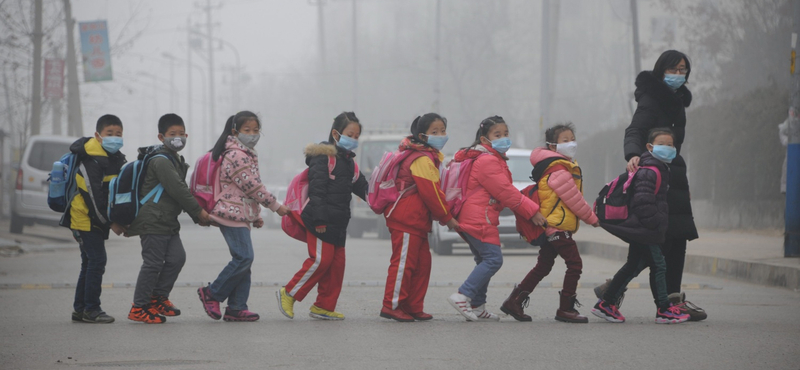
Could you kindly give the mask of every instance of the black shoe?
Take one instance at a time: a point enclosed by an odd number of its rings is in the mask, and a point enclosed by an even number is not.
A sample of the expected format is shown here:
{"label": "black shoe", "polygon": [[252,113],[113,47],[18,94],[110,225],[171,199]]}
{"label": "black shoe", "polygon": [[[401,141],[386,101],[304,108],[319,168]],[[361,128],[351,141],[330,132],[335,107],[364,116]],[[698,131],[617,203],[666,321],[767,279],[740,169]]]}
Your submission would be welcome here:
{"label": "black shoe", "polygon": [[114,317],[110,316],[103,311],[100,310],[91,312],[84,311],[82,318],[82,322],[93,323],[112,323],[115,321]]}
{"label": "black shoe", "polygon": [[78,311],[73,311],[71,317],[71,321],[74,322],[80,322],[80,323],[84,322],[83,319],[83,313]]}

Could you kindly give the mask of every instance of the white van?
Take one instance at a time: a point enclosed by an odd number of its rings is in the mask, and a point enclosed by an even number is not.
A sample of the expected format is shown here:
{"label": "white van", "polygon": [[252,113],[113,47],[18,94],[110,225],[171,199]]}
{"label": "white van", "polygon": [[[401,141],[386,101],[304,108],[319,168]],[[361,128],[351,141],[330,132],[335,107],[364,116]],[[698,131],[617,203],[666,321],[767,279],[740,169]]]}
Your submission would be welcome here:
{"label": "white van", "polygon": [[23,232],[23,227],[36,223],[57,226],[62,214],[52,211],[47,204],[48,189],[49,187],[48,178],[54,163],[60,159],[65,153],[69,152],[69,146],[79,138],[72,137],[39,135],[30,137],[22,157],[17,173],[15,192],[12,201],[12,212],[9,232],[18,234]]}

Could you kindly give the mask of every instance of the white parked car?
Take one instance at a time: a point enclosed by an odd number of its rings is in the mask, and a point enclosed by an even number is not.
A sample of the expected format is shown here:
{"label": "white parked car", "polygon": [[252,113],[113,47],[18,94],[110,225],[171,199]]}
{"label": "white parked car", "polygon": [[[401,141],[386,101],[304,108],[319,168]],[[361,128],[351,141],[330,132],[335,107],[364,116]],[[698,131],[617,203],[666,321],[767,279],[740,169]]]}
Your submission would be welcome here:
{"label": "white parked car", "polygon": [[69,146],[79,138],[73,137],[37,135],[30,137],[22,156],[17,172],[15,192],[12,201],[12,210],[10,228],[11,233],[22,233],[24,226],[36,223],[57,226],[62,214],[51,210],[47,203],[49,187],[48,179],[54,163],[69,151]]}
{"label": "white parked car", "polygon": [[[530,157],[532,150],[511,148],[506,154],[509,158],[508,165],[511,172],[514,186],[521,190],[532,183],[530,179],[531,171],[533,167],[530,163]],[[452,255],[453,243],[464,243],[463,239],[454,231],[450,231],[446,226],[442,226],[438,222],[434,222],[432,231],[429,235],[429,244],[434,253],[441,255]],[[498,227],[500,234],[500,240],[504,247],[521,248],[531,247],[530,245],[522,239],[516,229],[516,220],[512,211],[506,208],[500,214]]]}

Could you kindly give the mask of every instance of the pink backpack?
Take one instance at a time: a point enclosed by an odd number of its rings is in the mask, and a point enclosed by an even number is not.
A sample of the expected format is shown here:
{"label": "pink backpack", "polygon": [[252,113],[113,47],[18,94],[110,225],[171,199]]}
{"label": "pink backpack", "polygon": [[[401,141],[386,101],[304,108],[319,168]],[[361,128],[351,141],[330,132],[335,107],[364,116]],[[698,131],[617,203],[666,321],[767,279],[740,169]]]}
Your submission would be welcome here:
{"label": "pink backpack", "polygon": [[208,152],[199,158],[196,162],[194,170],[190,182],[190,191],[200,205],[206,212],[211,213],[218,200],[219,192],[219,176],[220,166],[224,152],[217,161],[213,161],[212,153]]}
{"label": "pink backpack", "polygon": [[441,181],[440,185],[445,195],[445,199],[453,215],[456,216],[459,214],[464,202],[468,196],[467,191],[468,180],[473,165],[477,157],[475,158],[469,158],[459,162],[452,161],[446,166],[440,167],[440,177]]}
{"label": "pink backpack", "polygon": [[412,161],[426,154],[422,152],[410,150],[400,151],[386,152],[379,163],[373,171],[369,180],[368,195],[368,203],[371,209],[377,214],[382,214],[390,204],[394,204],[387,217],[390,216],[400,199],[406,194],[412,194],[416,189],[416,185],[412,183],[409,187],[402,183],[399,191],[395,181],[402,163],[406,160]]}
{"label": "pink backpack", "polygon": [[[308,167],[292,179],[288,188],[284,204],[292,213],[282,217],[281,223],[281,227],[284,232],[291,237],[300,241],[307,242],[306,230],[305,226],[302,222],[300,215],[308,202],[308,190],[309,186]],[[328,156],[328,171],[330,179],[336,179],[332,172],[336,165],[336,156]],[[360,175],[360,171],[357,163],[355,163],[353,183],[357,181]]]}

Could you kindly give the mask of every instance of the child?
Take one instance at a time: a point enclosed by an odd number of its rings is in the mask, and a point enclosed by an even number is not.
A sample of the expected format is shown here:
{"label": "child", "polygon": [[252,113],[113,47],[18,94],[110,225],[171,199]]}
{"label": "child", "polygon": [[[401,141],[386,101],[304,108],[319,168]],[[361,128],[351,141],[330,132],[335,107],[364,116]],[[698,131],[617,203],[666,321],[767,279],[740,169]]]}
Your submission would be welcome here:
{"label": "child", "polygon": [[[668,219],[668,209],[666,197],[670,174],[667,164],[675,158],[674,136],[671,130],[664,128],[658,128],[651,131],[648,137],[647,150],[641,157],[639,164],[639,170],[630,176],[636,176],[633,183],[633,198],[629,206],[630,214],[623,223],[616,225],[601,223],[602,228],[630,243],[627,261],[612,279],[602,298],[598,300],[592,311],[593,314],[610,322],[620,323],[626,321],[615,304],[629,282],[648,266],[654,272],[651,284],[651,289],[657,308],[656,323],[680,323],[688,320],[689,316],[681,306],[672,305],[668,299],[665,278],[666,264],[659,245],[664,242]],[[661,182],[656,194],[658,176],[652,169],[640,168],[647,166],[658,167]]]}
{"label": "child", "polygon": [[[215,162],[221,159],[217,192],[219,199],[211,213],[211,219],[219,227],[231,253],[232,259],[220,273],[215,281],[207,287],[198,288],[198,294],[207,314],[215,320],[222,318],[226,321],[255,321],[259,319],[259,315],[248,310],[247,302],[249,295],[251,283],[250,275],[254,254],[250,232],[251,224],[259,229],[264,223],[260,216],[260,204],[283,216],[288,212],[263,185],[260,178],[257,153],[254,149],[261,136],[261,125],[257,115],[248,111],[243,111],[229,118],[222,133],[212,151],[212,158]],[[228,304],[223,317],[220,311],[220,302],[227,300]]]}
{"label": "child", "polygon": [[[344,320],[345,316],[335,310],[344,277],[346,232],[350,217],[350,205],[353,193],[366,201],[368,182],[360,171],[354,180],[355,164],[353,151],[357,148],[362,126],[353,112],[343,112],[335,118],[327,142],[308,145],[305,149],[306,163],[309,167],[308,203],[302,211],[301,219],[307,230],[307,242],[309,257],[287,285],[276,292],[281,312],[290,319],[294,318],[293,306],[295,301],[302,301],[314,286],[319,284],[317,300],[311,307],[309,316],[313,318],[327,320]],[[335,156],[336,162],[335,168],[329,173],[328,165],[330,156]],[[299,216],[291,213],[290,218]]]}
{"label": "child", "polygon": [[458,291],[448,298],[448,302],[463,316],[469,321],[498,321],[500,317],[486,310],[486,294],[491,277],[499,270],[503,262],[498,229],[500,211],[505,207],[530,219],[538,212],[538,206],[513,186],[511,174],[506,162],[508,158],[504,154],[511,146],[508,127],[502,117],[494,116],[482,121],[477,131],[475,140],[472,145],[457,152],[454,161],[474,160],[467,184],[467,195],[458,217],[460,234],[469,245],[477,265]]}
{"label": "child", "polygon": [[599,226],[598,219],[582,195],[582,171],[574,159],[577,147],[573,124],[557,124],[545,132],[546,148],[535,148],[531,155],[531,162],[534,167],[545,166],[549,169],[559,167],[538,181],[538,193],[540,201],[540,209],[536,219],[544,219],[543,213],[548,215],[544,224],[546,240],[540,248],[537,264],[514,290],[502,305],[501,310],[519,321],[532,321],[531,317],[523,313],[523,307],[527,302],[528,296],[536,286],[552,269],[556,256],[560,256],[565,260],[567,267],[562,290],[559,294],[560,304],[556,312],[555,319],[562,322],[587,323],[588,319],[575,309],[576,300],[576,290],[582,269],[582,261],[573,235],[578,229],[580,220],[595,227]]}
{"label": "child", "polygon": [[72,322],[113,323],[115,319],[103,311],[100,306],[102,280],[107,260],[104,242],[109,236],[109,228],[119,235],[126,230],[121,225],[110,222],[107,214],[109,182],[118,175],[122,166],[126,161],[124,155],[119,150],[123,145],[123,126],[121,120],[113,115],[107,114],[98,119],[94,136],[79,139],[71,145],[70,151],[76,154],[79,165],[76,171],[75,180],[78,190],[61,220],[60,225],[71,229],[75,238],[79,243],[82,263],[74,298],[72,318]]}
{"label": "child", "polygon": [[183,210],[195,221],[207,226],[210,221],[208,213],[199,206],[185,182],[188,166],[178,152],[185,147],[187,136],[183,119],[175,114],[166,114],[160,118],[158,124],[160,145],[139,148],[139,158],[143,158],[145,154],[163,154],[170,158],[156,157],[149,161],[143,184],[139,190],[141,195],[147,194],[158,184],[163,185],[164,191],[158,202],[150,201],[142,205],[136,218],[127,231],[126,236],[140,235],[143,261],[136,284],[133,303],[127,319],[148,323],[162,323],[166,321],[166,316],[178,316],[181,312],[167,299],[185,262],[185,251],[179,235],[180,227],[178,217]]}
{"label": "child", "polygon": [[408,189],[396,204],[385,210],[386,224],[390,231],[392,243],[392,254],[386,284],[385,294],[380,316],[404,322],[430,320],[434,317],[423,311],[424,301],[428,286],[431,269],[431,256],[428,243],[428,234],[431,230],[432,218],[452,229],[458,227],[458,222],[453,218],[439,184],[439,166],[444,157],[441,151],[448,139],[446,132],[446,119],[435,113],[428,113],[415,119],[411,126],[411,135],[400,142],[399,151],[415,151],[400,164],[395,182],[400,190]]}

